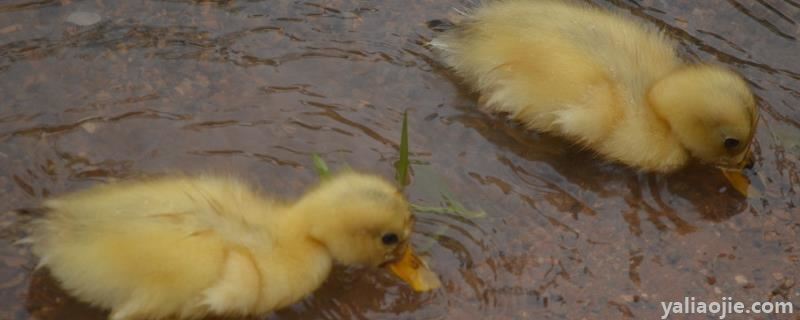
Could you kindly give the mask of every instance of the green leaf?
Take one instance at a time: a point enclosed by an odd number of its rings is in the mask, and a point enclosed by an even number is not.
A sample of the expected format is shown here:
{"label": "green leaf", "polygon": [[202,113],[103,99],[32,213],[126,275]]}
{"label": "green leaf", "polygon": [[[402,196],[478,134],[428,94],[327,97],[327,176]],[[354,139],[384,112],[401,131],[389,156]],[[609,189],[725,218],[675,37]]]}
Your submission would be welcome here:
{"label": "green leaf", "polygon": [[331,174],[329,169],[326,163],[318,154],[314,153],[312,157],[314,168],[317,173],[320,177],[320,178],[325,179],[329,178]]}
{"label": "green leaf", "polygon": [[407,111],[403,115],[402,127],[401,132],[401,137],[399,149],[399,159],[395,163],[395,170],[396,168],[395,177],[398,185],[402,188],[409,184],[409,156],[408,138],[408,134]]}
{"label": "green leaf", "polygon": [[459,201],[452,194],[447,185],[443,180],[444,179],[428,166],[419,166],[414,168],[417,173],[415,181],[415,189],[421,189],[423,193],[438,198],[438,201],[442,201],[445,206],[431,206],[411,204],[411,208],[416,211],[422,213],[447,214],[459,215],[465,218],[483,218],[487,216],[486,212],[479,208],[476,210],[469,210]]}
{"label": "green leaf", "polygon": [[410,205],[412,209],[418,212],[426,213],[445,214],[452,214],[461,216],[467,218],[483,218],[487,216],[486,212],[482,209],[474,210],[469,210],[463,207],[461,203],[450,200],[446,200],[450,198],[446,198],[445,196],[446,206],[427,206],[423,205],[411,204]]}

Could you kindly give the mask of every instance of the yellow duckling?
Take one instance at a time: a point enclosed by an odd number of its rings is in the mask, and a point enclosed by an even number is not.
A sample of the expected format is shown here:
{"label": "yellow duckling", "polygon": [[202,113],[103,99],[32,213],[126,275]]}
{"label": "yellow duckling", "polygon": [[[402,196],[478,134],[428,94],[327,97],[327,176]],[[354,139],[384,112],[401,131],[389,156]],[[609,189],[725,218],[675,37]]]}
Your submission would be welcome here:
{"label": "yellow duckling", "polygon": [[46,217],[37,222],[30,240],[35,254],[67,291],[83,301],[111,310],[110,319],[198,318],[207,315],[231,315],[238,316],[262,314],[295,302],[318,288],[328,275],[333,264],[379,266],[405,255],[413,221],[407,203],[395,187],[378,177],[350,172],[337,174],[292,204],[265,198],[250,187],[236,179],[206,176],[198,177],[172,177],[104,185],[46,201],[44,205],[51,210]]}
{"label": "yellow duckling", "polygon": [[749,149],[757,118],[754,99],[745,81],[734,73],[719,66],[687,64],[677,56],[674,44],[657,28],[595,8],[568,1],[544,0],[505,0],[491,2],[475,11],[455,27],[433,40],[431,44],[440,52],[445,63],[481,94],[482,105],[490,111],[506,112],[529,128],[562,136],[593,150],[606,158],[649,171],[669,172],[684,166],[692,157],[723,167],[741,167],[749,158]]}

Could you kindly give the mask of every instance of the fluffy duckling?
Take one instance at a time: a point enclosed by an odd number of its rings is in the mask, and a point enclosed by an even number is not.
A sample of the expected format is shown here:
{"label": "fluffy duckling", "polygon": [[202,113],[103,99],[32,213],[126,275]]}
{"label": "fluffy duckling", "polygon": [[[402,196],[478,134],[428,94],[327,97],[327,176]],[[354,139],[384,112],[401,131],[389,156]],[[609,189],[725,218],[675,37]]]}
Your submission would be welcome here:
{"label": "fluffy duckling", "polygon": [[559,135],[595,151],[606,158],[648,171],[669,172],[684,166],[692,158],[723,167],[741,167],[749,158],[749,148],[754,132],[757,115],[754,99],[746,83],[740,76],[719,66],[687,64],[677,56],[674,44],[655,27],[586,5],[567,1],[545,0],[505,0],[491,2],[477,9],[463,21],[433,40],[432,44],[450,67],[481,95],[482,106],[491,111],[507,113],[530,129]]}
{"label": "fluffy duckling", "polygon": [[232,178],[210,177],[172,177],[104,185],[45,201],[50,212],[36,224],[31,239],[34,253],[68,292],[83,301],[111,310],[110,319],[198,318],[207,315],[258,315],[291,304],[317,289],[326,278],[335,262],[347,265],[379,266],[405,255],[412,222],[407,203],[395,187],[379,177],[351,172],[336,175],[291,204],[265,198],[248,185]]}

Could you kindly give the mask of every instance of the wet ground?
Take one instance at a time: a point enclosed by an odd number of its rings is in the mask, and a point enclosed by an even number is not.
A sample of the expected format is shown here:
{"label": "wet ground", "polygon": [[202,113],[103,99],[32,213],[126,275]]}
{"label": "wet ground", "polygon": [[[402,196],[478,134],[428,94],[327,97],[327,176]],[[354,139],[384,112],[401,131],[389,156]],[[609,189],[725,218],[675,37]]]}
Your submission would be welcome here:
{"label": "wet ground", "polygon": [[468,207],[484,209],[488,217],[470,219],[449,215],[421,215],[413,243],[426,249],[431,265],[442,277],[444,289],[418,295],[384,272],[339,268],[316,294],[267,319],[655,319],[662,314],[660,303],[693,296],[699,301],[793,301],[795,314],[756,317],[760,319],[800,319],[800,4],[796,0],[594,1],[599,6],[619,9],[663,26],[679,40],[682,53],[692,59],[718,60],[744,75],[754,88],[761,114],[755,146],[756,167],[747,174],[761,193],[748,199],[735,193],[716,169],[696,165],[671,176],[650,175],[602,162],[560,140],[526,131],[503,118],[476,112],[476,99],[442,68],[425,45],[437,31],[426,22],[455,18],[454,8],[470,7],[470,0],[150,1],[13,0],[0,2],[0,213],[0,296],[0,319],[102,319],[104,314],[74,301],[61,292],[45,272],[32,272],[36,264],[25,245],[17,245],[42,198],[110,180],[171,172],[234,172],[282,196],[295,197],[316,180],[310,155],[318,152],[334,167],[346,165],[392,177],[397,154],[402,113],[408,109],[414,180],[407,193],[413,202],[432,204],[443,186]]}

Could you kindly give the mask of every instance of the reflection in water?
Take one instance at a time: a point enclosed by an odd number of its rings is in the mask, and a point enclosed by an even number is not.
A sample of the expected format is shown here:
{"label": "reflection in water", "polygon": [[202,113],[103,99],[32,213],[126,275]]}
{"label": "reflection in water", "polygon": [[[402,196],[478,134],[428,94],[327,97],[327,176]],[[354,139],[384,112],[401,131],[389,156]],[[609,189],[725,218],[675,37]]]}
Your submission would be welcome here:
{"label": "reflection in water", "polygon": [[[691,59],[716,60],[743,74],[753,87],[762,116],[756,137],[756,167],[747,175],[763,193],[757,198],[740,197],[715,169],[697,165],[670,176],[644,174],[601,160],[558,139],[524,130],[504,117],[477,112],[476,101],[424,46],[471,1],[291,1],[166,1],[140,2],[14,0],[0,4],[0,213],[0,319],[104,319],[104,313],[69,299],[43,270],[34,272],[35,264],[22,240],[42,198],[106,181],[167,172],[226,172],[241,175],[275,193],[294,198],[316,179],[309,155],[319,153],[334,167],[350,166],[391,176],[403,111],[409,110],[411,154],[415,167],[428,166],[467,207],[484,209],[487,218],[467,219],[452,215],[419,215],[413,242],[426,248],[431,267],[439,273],[445,287],[432,293],[416,294],[383,271],[337,268],[319,292],[267,319],[465,318],[517,319],[522,318],[654,318],[661,315],[659,301],[676,300],[688,295],[712,302],[726,295],[740,301],[789,300],[800,306],[796,285],[800,268],[798,202],[800,186],[800,66],[797,61],[800,7],[795,1],[591,1],[658,24],[679,41],[681,54]],[[437,188],[425,188],[420,169],[407,193],[412,203],[437,203]]]}

